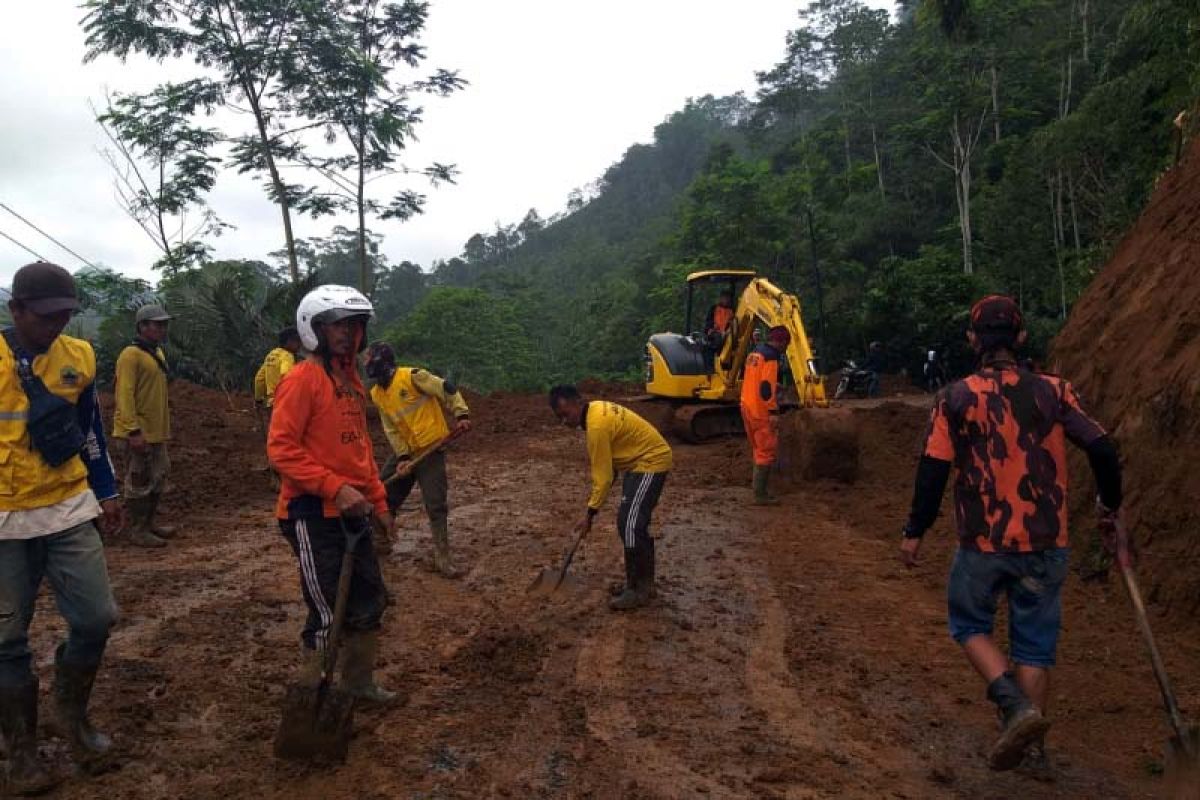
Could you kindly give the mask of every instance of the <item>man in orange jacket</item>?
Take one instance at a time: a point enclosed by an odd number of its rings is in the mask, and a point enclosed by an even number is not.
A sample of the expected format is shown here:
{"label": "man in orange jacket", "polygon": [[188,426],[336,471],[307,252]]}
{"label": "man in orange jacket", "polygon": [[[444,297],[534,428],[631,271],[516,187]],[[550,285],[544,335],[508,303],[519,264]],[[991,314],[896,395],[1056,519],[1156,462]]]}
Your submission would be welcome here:
{"label": "man in orange jacket", "polygon": [[753,477],[754,505],[774,505],[779,502],[768,494],[767,487],[770,468],[775,462],[778,443],[778,381],[780,360],[790,342],[790,335],[785,326],[775,326],[768,331],[766,343],[757,346],[747,359],[744,371],[741,395],[741,412],[747,437],[751,445],[754,464]]}
{"label": "man in orange jacket", "polygon": [[[375,461],[366,418],[366,392],[357,370],[356,355],[365,348],[366,326],[374,311],[366,297],[348,286],[319,286],[303,298],[297,311],[297,327],[304,345],[314,356],[292,369],[276,390],[268,442],[268,458],[282,479],[276,512],[282,530],[300,563],[302,592],[309,612],[302,636],[304,651],[300,681],[312,685],[319,683],[324,649],[328,644],[339,573],[345,545],[343,526],[369,526],[371,513],[377,513],[391,527],[385,491]],[[378,687],[373,679],[382,615],[389,601],[370,534],[359,539],[344,621],[342,689],[363,700],[382,704],[395,700],[395,694]]]}

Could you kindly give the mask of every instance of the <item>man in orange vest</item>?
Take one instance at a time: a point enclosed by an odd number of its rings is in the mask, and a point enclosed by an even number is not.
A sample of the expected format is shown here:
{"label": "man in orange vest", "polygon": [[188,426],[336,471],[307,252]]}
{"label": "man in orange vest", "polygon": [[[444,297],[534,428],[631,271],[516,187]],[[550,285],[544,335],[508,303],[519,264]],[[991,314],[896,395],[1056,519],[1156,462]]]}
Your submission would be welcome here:
{"label": "man in orange vest", "polygon": [[735,314],[733,306],[733,297],[732,292],[725,290],[720,293],[717,304],[710,308],[706,318],[705,332],[711,339],[718,335],[722,337],[727,333]]}
{"label": "man in orange vest", "polygon": [[753,479],[754,505],[776,505],[779,501],[768,494],[767,487],[770,468],[775,461],[778,443],[778,381],[780,360],[790,342],[790,334],[785,326],[775,326],[768,331],[766,343],[757,346],[746,360],[741,395],[741,412],[747,437],[751,445],[754,463]]}

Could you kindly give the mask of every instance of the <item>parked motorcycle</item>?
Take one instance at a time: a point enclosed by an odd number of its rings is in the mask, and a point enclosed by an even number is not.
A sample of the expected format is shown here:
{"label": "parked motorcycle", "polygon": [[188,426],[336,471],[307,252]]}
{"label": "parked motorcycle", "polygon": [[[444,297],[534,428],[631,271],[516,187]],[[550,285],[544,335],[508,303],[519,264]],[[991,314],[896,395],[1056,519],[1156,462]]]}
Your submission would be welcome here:
{"label": "parked motorcycle", "polygon": [[846,360],[841,371],[841,376],[834,393],[834,400],[841,399],[850,393],[859,398],[865,398],[869,396],[872,383],[873,375],[871,371],[860,368],[855,360]]}

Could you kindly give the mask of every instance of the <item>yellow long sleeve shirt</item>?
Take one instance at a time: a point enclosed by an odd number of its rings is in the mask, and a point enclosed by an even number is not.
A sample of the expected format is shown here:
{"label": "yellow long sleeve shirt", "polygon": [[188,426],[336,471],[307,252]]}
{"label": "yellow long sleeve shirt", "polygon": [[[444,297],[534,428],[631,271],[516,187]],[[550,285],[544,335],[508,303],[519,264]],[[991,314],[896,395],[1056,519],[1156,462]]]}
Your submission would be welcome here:
{"label": "yellow long sleeve shirt", "polygon": [[[115,399],[116,403],[113,436],[117,438],[127,438],[133,431],[140,431],[149,444],[162,443],[170,438],[170,425],[167,375],[152,355],[137,345],[130,345],[123,349],[117,360],[115,374]],[[161,348],[155,348],[158,357],[165,366],[165,359]]]}
{"label": "yellow long sleeve shirt", "polygon": [[673,456],[669,445],[659,432],[646,420],[628,408],[606,401],[589,401],[585,408],[583,422],[592,476],[592,490],[588,505],[589,509],[598,510],[604,502],[618,472],[656,473],[669,471],[673,465]]}
{"label": "yellow long sleeve shirt", "polygon": [[[267,354],[256,376],[256,383],[255,387],[256,399],[261,399],[269,407],[273,406],[274,396],[278,385],[283,376],[294,367],[296,362],[294,354],[282,347],[276,347]],[[259,383],[261,375],[261,398],[259,394]]]}

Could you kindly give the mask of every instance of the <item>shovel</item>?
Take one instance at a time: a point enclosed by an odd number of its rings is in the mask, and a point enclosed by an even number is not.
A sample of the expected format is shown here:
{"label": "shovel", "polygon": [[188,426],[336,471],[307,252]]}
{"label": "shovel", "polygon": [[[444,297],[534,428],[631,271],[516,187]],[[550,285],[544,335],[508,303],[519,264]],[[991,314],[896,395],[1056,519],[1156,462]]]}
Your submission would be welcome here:
{"label": "shovel", "polygon": [[410,475],[414,469],[419,463],[438,450],[456,439],[460,435],[460,431],[454,431],[440,439],[407,461],[398,464],[393,474],[384,481],[385,486]]}
{"label": "shovel", "polygon": [[540,573],[527,588],[526,592],[537,592],[550,593],[560,589],[565,579],[570,565],[580,544],[591,528],[585,528],[575,539],[560,569],[553,569],[549,568],[543,569]]}
{"label": "shovel", "polygon": [[1200,728],[1186,723],[1179,709],[1172,687],[1150,626],[1143,600],[1134,574],[1129,533],[1119,518],[1116,522],[1116,560],[1135,611],[1135,618],[1148,650],[1153,669],[1170,723],[1174,732],[1168,743],[1166,765],[1166,778],[1176,798],[1200,798]]}
{"label": "shovel", "polygon": [[354,564],[354,553],[360,540],[367,532],[366,521],[354,521],[348,528],[344,517],[341,522],[346,537],[328,642],[323,654],[321,675],[317,686],[295,683],[286,689],[281,722],[274,743],[275,756],[286,759],[314,763],[343,763],[346,758],[351,731],[355,697],[332,684],[333,676],[341,643],[343,625]]}

